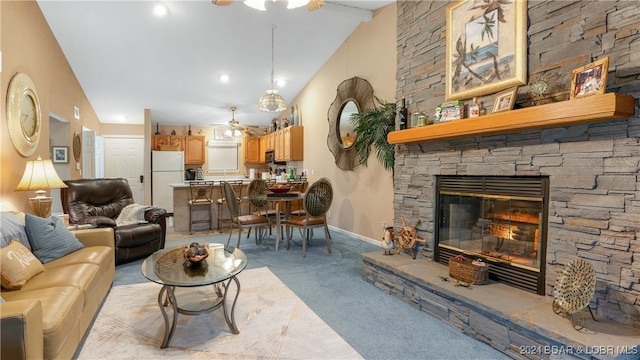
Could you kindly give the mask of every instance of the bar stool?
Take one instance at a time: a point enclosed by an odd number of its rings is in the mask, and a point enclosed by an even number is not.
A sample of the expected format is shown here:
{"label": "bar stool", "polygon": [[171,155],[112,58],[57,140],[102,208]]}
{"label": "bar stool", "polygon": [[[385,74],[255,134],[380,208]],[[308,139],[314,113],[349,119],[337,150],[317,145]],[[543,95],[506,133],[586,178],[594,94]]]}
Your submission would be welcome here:
{"label": "bar stool", "polygon": [[[231,221],[232,219],[231,217],[227,218],[223,218],[222,213],[224,207],[227,207],[227,202],[225,196],[224,187],[221,181],[220,188],[220,197],[216,200],[218,212],[218,230],[223,231],[221,226],[224,221]],[[233,180],[231,181],[225,181],[230,184],[234,191],[237,196],[237,202],[240,202],[242,195],[243,180]]]}
{"label": "bar stool", "polygon": [[[213,181],[195,181],[190,183],[190,199],[188,202],[190,208],[189,217],[189,228],[190,234],[193,234],[193,225],[200,223],[209,223],[209,231],[213,230],[213,215],[212,211],[213,199]],[[194,220],[194,209],[200,206],[208,206],[208,219],[204,219]]]}

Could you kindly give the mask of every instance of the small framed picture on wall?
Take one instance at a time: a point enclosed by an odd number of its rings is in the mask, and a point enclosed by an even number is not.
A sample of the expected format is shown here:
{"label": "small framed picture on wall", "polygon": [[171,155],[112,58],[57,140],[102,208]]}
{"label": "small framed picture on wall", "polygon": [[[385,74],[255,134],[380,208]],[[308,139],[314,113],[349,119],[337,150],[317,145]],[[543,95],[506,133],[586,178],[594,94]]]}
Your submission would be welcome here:
{"label": "small framed picture on wall", "polygon": [[55,163],[68,163],[69,161],[69,147],[67,146],[52,146],[52,162]]}

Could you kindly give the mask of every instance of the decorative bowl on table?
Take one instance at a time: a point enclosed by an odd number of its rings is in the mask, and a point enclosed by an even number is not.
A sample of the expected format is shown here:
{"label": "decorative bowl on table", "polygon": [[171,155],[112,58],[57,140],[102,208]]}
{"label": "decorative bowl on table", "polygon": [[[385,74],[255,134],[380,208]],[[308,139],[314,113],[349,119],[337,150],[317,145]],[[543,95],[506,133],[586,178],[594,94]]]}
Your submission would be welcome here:
{"label": "decorative bowl on table", "polygon": [[273,193],[285,193],[289,192],[291,188],[288,186],[282,186],[280,187],[273,187],[269,188],[269,191]]}
{"label": "decorative bowl on table", "polygon": [[196,243],[198,242],[194,242],[189,245],[183,247],[183,252],[184,258],[191,263],[198,263],[207,258],[209,254],[206,246],[202,244]]}

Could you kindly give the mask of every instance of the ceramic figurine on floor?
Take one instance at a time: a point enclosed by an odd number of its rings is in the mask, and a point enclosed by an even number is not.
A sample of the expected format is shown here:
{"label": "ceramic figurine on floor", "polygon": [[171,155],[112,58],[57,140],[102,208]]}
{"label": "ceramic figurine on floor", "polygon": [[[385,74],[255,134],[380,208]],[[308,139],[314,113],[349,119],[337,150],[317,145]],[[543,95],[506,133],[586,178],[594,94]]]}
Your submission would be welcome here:
{"label": "ceramic figurine on floor", "polygon": [[386,227],[385,223],[383,227],[384,229],[384,236],[381,245],[384,251],[384,255],[392,255],[392,251],[394,247],[393,228],[391,227]]}

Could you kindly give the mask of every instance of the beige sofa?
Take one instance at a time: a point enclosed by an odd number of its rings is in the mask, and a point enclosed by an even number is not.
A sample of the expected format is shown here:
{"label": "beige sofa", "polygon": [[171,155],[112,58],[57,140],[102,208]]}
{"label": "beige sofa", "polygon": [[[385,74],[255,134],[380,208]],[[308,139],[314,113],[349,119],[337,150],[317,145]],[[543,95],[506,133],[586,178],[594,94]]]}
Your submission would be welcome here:
{"label": "beige sofa", "polygon": [[44,264],[44,271],[32,278],[19,290],[10,290],[2,289],[1,296],[5,302],[0,303],[0,326],[1,330],[0,359],[68,359],[72,358],[110,289],[113,281],[115,272],[114,240],[113,228],[101,228],[100,229],[80,230],[73,232],[85,247],[48,263]]}

